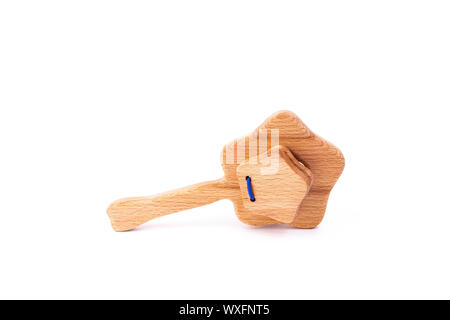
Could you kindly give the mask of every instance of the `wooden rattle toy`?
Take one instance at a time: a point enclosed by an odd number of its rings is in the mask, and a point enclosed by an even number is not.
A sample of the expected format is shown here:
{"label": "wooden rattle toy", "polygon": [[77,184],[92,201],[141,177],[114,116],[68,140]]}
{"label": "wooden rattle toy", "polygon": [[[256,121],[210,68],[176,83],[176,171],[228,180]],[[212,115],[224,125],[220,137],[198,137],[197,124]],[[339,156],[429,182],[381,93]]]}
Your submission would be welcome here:
{"label": "wooden rattle toy", "polygon": [[223,178],[213,181],[201,183],[148,197],[136,197],[120,199],[112,203],[107,211],[113,228],[117,231],[130,230],[152,219],[169,214],[209,204],[222,199],[229,199],[233,202],[237,216],[243,222],[250,225],[284,224],[299,228],[314,228],[322,221],[330,192],[344,168],[344,158],[339,149],[315,134],[293,113],[288,111],[280,111],[271,116],[251,134],[231,142],[222,149],[222,166],[225,174]]}

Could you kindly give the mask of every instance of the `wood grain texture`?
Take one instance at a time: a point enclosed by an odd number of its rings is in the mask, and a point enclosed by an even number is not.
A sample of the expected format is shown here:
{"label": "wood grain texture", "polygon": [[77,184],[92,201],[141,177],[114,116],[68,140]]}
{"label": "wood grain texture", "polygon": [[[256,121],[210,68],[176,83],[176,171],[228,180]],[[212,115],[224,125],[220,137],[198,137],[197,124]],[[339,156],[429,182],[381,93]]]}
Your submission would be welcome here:
{"label": "wood grain texture", "polygon": [[130,230],[152,219],[173,213],[209,204],[222,199],[229,198],[236,198],[239,192],[239,189],[227,183],[226,179],[220,179],[215,181],[205,182],[182,188],[152,196],[123,198],[112,203],[107,210],[113,228],[117,231],[123,231]]}
{"label": "wood grain texture", "polygon": [[[198,184],[148,197],[137,197],[120,199],[111,204],[107,211],[113,227],[116,231],[130,230],[154,218],[208,204],[226,198],[233,201],[237,216],[243,222],[250,225],[287,224],[299,228],[313,228],[323,220],[329,194],[344,168],[344,158],[339,149],[313,133],[295,114],[289,111],[280,111],[271,116],[260,126],[248,136],[237,139],[224,147],[222,154],[222,165],[225,175],[222,179]],[[257,201],[249,203],[245,182],[245,176],[251,174]],[[280,160],[278,171],[261,173],[261,169],[277,154]],[[276,142],[272,139],[276,133],[278,138]]]}
{"label": "wood grain texture", "polygon": [[[339,149],[314,133],[293,113],[289,111],[279,111],[271,116],[261,125],[249,135],[236,140],[225,146],[222,153],[222,165],[225,173],[225,177],[230,183],[237,182],[237,167],[243,162],[249,159],[251,154],[261,154],[267,151],[259,146],[254,151],[249,141],[258,140],[261,133],[273,130],[278,130],[279,144],[288,148],[297,160],[304,164],[312,173],[313,179],[309,192],[298,207],[298,213],[294,220],[289,225],[300,228],[314,228],[322,221],[330,192],[343,170],[345,165],[344,157]],[[242,198],[234,198],[233,201],[238,218],[244,223],[252,225],[259,225],[278,224],[276,220],[261,215],[255,214],[245,207]],[[239,146],[246,146],[242,162],[235,156],[235,163],[227,162],[227,150],[236,149]],[[268,143],[270,148],[270,138]]]}
{"label": "wood grain texture", "polygon": [[[294,158],[290,150],[283,146],[277,145],[262,155],[253,157],[237,166],[237,176],[239,181],[241,192],[241,197],[245,208],[255,214],[265,216],[285,224],[293,222],[297,214],[297,208],[302,202],[309,190],[312,182],[312,173]],[[256,200],[252,202],[248,196],[247,185],[247,177],[251,178],[253,192]]]}

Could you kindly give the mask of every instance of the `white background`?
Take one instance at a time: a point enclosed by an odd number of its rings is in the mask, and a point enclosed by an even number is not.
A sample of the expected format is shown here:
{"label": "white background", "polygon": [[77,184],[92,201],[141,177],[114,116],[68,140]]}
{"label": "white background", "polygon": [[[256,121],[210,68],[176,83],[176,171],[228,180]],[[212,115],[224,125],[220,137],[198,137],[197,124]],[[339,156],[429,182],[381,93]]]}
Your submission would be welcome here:
{"label": "white background", "polygon": [[[203,299],[399,298],[450,298],[450,222],[449,197],[450,17],[449,1],[207,1],[4,1],[0,5],[0,298],[89,298]],[[346,169],[331,194],[324,222],[312,231],[275,226],[254,228],[240,223],[231,202],[225,201],[154,220],[132,232],[113,233],[105,211],[111,201],[121,197],[152,194],[223,176],[219,155],[224,144],[251,131],[270,115],[281,108],[293,111],[314,131],[339,147],[346,157]]]}

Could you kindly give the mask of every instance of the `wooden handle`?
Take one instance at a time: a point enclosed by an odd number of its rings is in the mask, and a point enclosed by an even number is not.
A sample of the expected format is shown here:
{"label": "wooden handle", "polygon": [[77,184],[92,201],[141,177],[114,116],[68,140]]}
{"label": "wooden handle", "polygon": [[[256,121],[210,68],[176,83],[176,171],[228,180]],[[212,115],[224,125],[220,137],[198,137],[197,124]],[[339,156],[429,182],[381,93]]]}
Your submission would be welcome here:
{"label": "wooden handle", "polygon": [[223,178],[218,180],[201,183],[148,197],[136,197],[120,199],[112,203],[107,211],[111,221],[112,226],[115,231],[123,231],[130,230],[152,219],[169,214],[209,204],[219,200],[236,196],[239,192],[239,187],[234,187],[230,185]]}

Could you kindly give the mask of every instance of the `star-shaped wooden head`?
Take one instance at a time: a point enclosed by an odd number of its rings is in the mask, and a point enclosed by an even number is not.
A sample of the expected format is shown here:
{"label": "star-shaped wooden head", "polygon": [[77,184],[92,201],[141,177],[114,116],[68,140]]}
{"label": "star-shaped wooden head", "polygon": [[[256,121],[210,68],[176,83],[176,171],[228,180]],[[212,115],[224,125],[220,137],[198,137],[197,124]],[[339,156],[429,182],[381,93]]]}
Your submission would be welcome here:
{"label": "star-shaped wooden head", "polygon": [[232,197],[237,216],[243,222],[251,225],[286,224],[300,228],[314,228],[323,220],[330,192],[344,169],[345,161],[341,152],[338,148],[314,133],[293,113],[289,111],[281,111],[274,114],[249,135],[235,140],[224,147],[222,154],[222,164],[225,174],[226,181],[241,190],[240,196]]}

